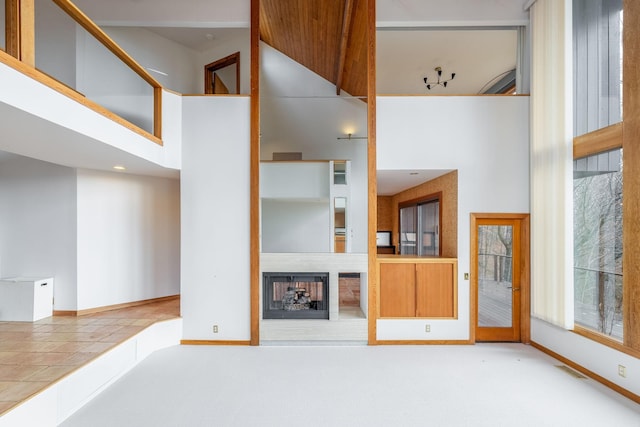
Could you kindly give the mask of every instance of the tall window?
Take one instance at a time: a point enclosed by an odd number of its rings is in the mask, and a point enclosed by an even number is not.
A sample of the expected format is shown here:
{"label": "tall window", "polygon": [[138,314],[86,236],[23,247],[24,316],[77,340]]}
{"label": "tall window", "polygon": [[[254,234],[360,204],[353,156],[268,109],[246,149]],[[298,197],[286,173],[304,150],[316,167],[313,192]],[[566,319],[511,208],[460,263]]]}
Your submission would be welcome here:
{"label": "tall window", "polygon": [[416,202],[408,202],[400,205],[400,253],[407,255],[430,256],[440,256],[440,196],[435,196]]}
{"label": "tall window", "polygon": [[622,269],[622,149],[610,151],[576,159],[574,163],[574,272],[575,322],[579,325],[620,340],[623,340]]}
{"label": "tall window", "polygon": [[622,118],[622,0],[573,0],[574,108],[574,136],[582,135],[608,126],[620,122]]}
{"label": "tall window", "polygon": [[[580,158],[574,158],[574,306],[576,326],[606,335],[619,341],[623,341],[623,290],[622,157],[622,136],[621,127],[610,126],[622,122],[623,0],[573,0],[574,106],[574,150],[578,148]],[[595,131],[608,128],[604,133]]]}

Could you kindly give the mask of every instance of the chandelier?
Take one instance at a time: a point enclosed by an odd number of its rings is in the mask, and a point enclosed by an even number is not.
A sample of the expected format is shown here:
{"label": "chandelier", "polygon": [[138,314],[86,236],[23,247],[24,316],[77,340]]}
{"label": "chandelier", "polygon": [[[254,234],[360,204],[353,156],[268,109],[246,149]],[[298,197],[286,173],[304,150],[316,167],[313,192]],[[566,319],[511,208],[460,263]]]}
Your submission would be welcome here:
{"label": "chandelier", "polygon": [[455,78],[456,73],[451,73],[451,78],[443,80],[442,79],[442,68],[439,66],[434,69],[436,71],[437,75],[437,81],[433,82],[429,82],[427,77],[424,77],[423,80],[425,85],[428,90],[432,90],[432,87],[439,86],[447,87],[447,83]]}

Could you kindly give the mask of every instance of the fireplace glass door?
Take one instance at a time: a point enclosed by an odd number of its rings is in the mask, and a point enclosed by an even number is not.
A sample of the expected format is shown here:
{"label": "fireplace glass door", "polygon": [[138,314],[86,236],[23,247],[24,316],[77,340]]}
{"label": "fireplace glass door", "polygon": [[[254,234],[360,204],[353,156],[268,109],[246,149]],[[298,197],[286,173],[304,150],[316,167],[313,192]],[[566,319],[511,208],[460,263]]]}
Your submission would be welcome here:
{"label": "fireplace glass door", "polygon": [[263,273],[263,319],[329,319],[329,292],[328,273]]}

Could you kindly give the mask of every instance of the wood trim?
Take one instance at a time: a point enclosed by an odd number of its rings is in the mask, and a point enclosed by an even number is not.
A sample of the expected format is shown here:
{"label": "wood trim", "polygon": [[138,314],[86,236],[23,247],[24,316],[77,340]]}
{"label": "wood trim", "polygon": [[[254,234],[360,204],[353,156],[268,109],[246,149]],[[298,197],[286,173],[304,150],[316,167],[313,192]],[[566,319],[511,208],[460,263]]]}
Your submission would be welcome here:
{"label": "wood trim", "polygon": [[521,265],[520,291],[521,295],[520,302],[521,306],[520,327],[520,342],[528,345],[531,341],[531,270],[530,261],[531,263],[530,246],[531,239],[530,232],[530,215],[526,214],[520,221],[520,235],[521,243],[520,247]]}
{"label": "wood trim", "polygon": [[347,49],[351,28],[351,24],[353,12],[353,6],[354,0],[344,0],[344,5],[343,22],[337,61],[336,76],[336,95],[340,95],[342,85],[344,76],[344,67],[347,53]]}
{"label": "wood trim", "polygon": [[173,295],[171,296],[161,297],[118,304],[106,306],[97,307],[89,309],[79,310],[75,311],[69,310],[53,311],[53,316],[70,316],[77,317],[92,314],[108,311],[139,306],[149,304],[179,299],[181,295]]}
{"label": "wood trim", "polygon": [[73,3],[69,0],[52,0],[75,21],[100,42],[110,51],[150,85],[156,88],[161,86],[140,64],[127,53],[109,36],[99,27]]}
{"label": "wood trim", "polygon": [[621,148],[623,144],[623,127],[622,122],[573,138],[573,155],[574,159],[581,158],[590,155]]}
{"label": "wood trim", "polygon": [[78,315],[78,311],[72,310],[54,310],[52,313],[53,316],[60,317],[77,317]]}
{"label": "wood trim", "polygon": [[574,369],[613,390],[635,402],[640,404],[640,396],[612,382],[590,370],[555,352],[531,340],[531,346],[565,364]]}
{"label": "wood trim", "polygon": [[20,34],[20,60],[26,64],[35,67],[35,7],[34,0],[16,0],[19,2],[20,14],[20,24],[19,28]]}
{"label": "wood trim", "polygon": [[260,44],[260,0],[251,0],[251,65],[250,112],[251,118],[250,141],[250,254],[250,344],[257,347],[260,343],[260,287],[261,283],[260,270],[260,219],[259,215],[260,207],[259,179],[260,171]]}
{"label": "wood trim", "polygon": [[367,150],[368,170],[368,299],[368,345],[378,345],[377,335],[378,299],[379,286],[377,276],[377,250],[376,243],[377,221],[377,178],[376,155],[376,15],[376,0],[367,0],[367,39],[368,43],[367,56],[367,94],[368,146]]}
{"label": "wood trim", "polygon": [[582,327],[579,325],[574,325],[574,329],[571,331],[588,339],[595,341],[600,344],[607,346],[613,349],[629,355],[640,359],[640,351],[630,348],[626,346],[621,342],[614,339],[610,337],[589,329]]}
{"label": "wood trim", "polygon": [[477,229],[477,223],[478,217],[472,213],[470,215],[470,266],[469,289],[469,305],[470,309],[469,316],[469,338],[471,342],[476,343],[476,326],[478,323],[478,307],[477,303],[478,297],[478,286],[477,282],[478,272],[478,258],[477,254],[478,250],[477,245],[478,238]]}
{"label": "wood trim", "polygon": [[163,145],[162,138],[162,105],[163,87],[153,87],[154,99],[154,105],[153,118],[154,116],[153,125],[153,132],[154,136],[160,140],[160,145]]}
{"label": "wood trim", "polygon": [[180,343],[182,345],[197,345],[220,346],[247,346],[251,345],[251,341],[239,340],[221,340],[217,341],[211,340],[181,340]]}
{"label": "wood trim", "polygon": [[513,95],[499,94],[377,94],[376,97],[529,97],[531,94],[517,94]]}
{"label": "wood trim", "polygon": [[640,265],[637,261],[637,255],[640,251],[640,175],[637,171],[640,167],[640,145],[637,140],[640,130],[640,97],[637,96],[640,91],[640,25],[640,3],[636,0],[623,0],[624,19],[623,38],[624,51],[623,62],[624,83],[623,88],[623,118],[623,224],[624,228],[623,237],[623,263],[624,267],[623,284],[623,317],[624,345],[640,352]]}
{"label": "wood trim", "polygon": [[205,82],[204,93],[207,94],[214,95],[212,88],[212,73],[217,70],[231,65],[236,64],[236,94],[240,94],[240,53],[239,51],[225,57],[210,63],[204,66]]}
{"label": "wood trim", "polygon": [[[174,93],[176,94],[183,97],[244,97],[249,99],[250,95],[244,94],[216,94],[218,95],[210,94],[182,94],[175,92]],[[164,90],[167,91],[166,87]]]}
{"label": "wood trim", "polygon": [[20,60],[20,0],[5,0],[5,52],[10,55]]}
{"label": "wood trim", "polygon": [[[429,202],[436,201],[442,202],[442,191],[438,191],[424,196],[417,198],[408,200],[404,200],[398,203],[398,208],[401,209],[405,207],[414,206],[425,203]],[[411,187],[414,188],[416,187]]]}
{"label": "wood trim", "polygon": [[379,345],[472,345],[475,343],[470,340],[401,340],[378,340],[377,343]]}
{"label": "wood trim", "polygon": [[30,66],[35,66],[35,9],[34,0],[5,0],[5,51],[12,56]]}
{"label": "wood trim", "polygon": [[115,114],[109,110],[83,96],[83,95],[44,73],[21,62],[12,56],[0,50],[0,61],[36,81],[72,99],[90,109],[119,124],[140,135],[159,145],[163,144],[161,139]]}

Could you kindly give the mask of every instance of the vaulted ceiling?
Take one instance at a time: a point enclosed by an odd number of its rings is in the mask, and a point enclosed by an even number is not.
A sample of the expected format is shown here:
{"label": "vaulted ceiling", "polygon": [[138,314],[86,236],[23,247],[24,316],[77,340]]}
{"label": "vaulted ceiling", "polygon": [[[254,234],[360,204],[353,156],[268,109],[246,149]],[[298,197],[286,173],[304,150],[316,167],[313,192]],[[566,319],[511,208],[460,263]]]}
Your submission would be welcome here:
{"label": "vaulted ceiling", "polygon": [[335,85],[337,95],[342,91],[353,96],[365,97],[367,92],[367,0],[318,0],[314,1],[302,0],[260,0],[260,34],[262,41],[273,47]]}

